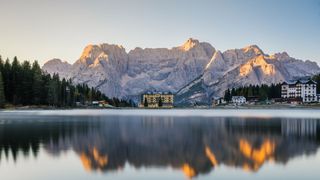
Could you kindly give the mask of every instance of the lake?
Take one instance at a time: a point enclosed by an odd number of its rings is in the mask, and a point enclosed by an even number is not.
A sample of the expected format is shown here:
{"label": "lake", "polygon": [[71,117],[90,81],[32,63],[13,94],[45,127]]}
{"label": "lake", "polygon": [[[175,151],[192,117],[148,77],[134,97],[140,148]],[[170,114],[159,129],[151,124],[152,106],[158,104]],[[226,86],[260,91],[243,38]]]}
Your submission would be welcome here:
{"label": "lake", "polygon": [[194,110],[182,109],[180,110],[86,110],[0,111],[0,179],[13,180],[27,179],[34,180],[67,180],[110,179],[114,180],[133,179],[197,179],[201,180],[212,179],[320,179],[320,110],[242,110],[238,109],[230,110]]}

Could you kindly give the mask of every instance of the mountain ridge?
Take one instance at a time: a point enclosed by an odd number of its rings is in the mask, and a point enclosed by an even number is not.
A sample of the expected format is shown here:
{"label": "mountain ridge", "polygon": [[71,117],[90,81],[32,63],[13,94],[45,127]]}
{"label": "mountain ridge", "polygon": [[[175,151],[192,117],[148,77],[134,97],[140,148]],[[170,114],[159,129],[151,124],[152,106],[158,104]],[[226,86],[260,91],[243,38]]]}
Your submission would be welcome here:
{"label": "mountain ridge", "polygon": [[202,92],[189,92],[190,96],[183,99],[187,105],[196,102],[206,102],[214,96],[222,96],[224,91],[228,88],[250,85],[255,85],[277,83],[289,80],[294,76],[309,76],[320,73],[320,69],[316,62],[310,61],[304,61],[290,57],[287,52],[276,53],[272,55],[265,54],[257,45],[252,45],[239,49],[232,49],[222,52],[214,48],[211,44],[190,38],[186,42],[179,46],[170,49],[166,48],[136,48],[127,52],[121,45],[109,44],[90,45],[86,46],[80,58],[73,64],[69,65],[56,60],[51,60],[44,64],[42,69],[50,74],[57,73],[63,78],[71,79],[75,83],[86,83],[92,87],[96,87],[110,97],[122,97],[120,98],[135,97],[136,102],[141,93],[147,90],[170,91],[174,93],[187,91],[182,89],[186,87],[196,80]]}

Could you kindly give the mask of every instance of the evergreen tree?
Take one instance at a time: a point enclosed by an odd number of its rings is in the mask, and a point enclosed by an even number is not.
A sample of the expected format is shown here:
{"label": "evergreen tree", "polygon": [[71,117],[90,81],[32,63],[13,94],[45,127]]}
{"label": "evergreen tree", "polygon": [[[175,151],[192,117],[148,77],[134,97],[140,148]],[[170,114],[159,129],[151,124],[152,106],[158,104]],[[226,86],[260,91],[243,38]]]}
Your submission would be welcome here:
{"label": "evergreen tree", "polygon": [[317,84],[317,94],[320,94],[320,74],[319,74],[317,75],[316,75],[312,78]]}
{"label": "evergreen tree", "polygon": [[148,102],[146,97],[144,100],[144,107],[148,107]]}
{"label": "evergreen tree", "polygon": [[228,102],[231,101],[231,94],[230,89],[228,89],[225,91],[224,100]]}
{"label": "evergreen tree", "polygon": [[70,107],[75,105],[75,101],[74,97],[75,89],[73,85],[72,87],[72,82],[73,81],[69,80],[67,82],[67,88],[66,86],[67,94],[67,106],[71,106]]}
{"label": "evergreen tree", "polygon": [[40,94],[41,94],[40,97],[40,104],[45,105],[49,105],[49,91],[50,87],[51,77],[49,74],[44,74],[46,75],[42,75],[41,79],[42,83],[41,82],[42,86],[42,90]]}
{"label": "evergreen tree", "polygon": [[114,105],[115,107],[119,107],[120,104],[119,99],[115,98],[113,98]]}
{"label": "evergreen tree", "polygon": [[52,106],[57,106],[61,105],[59,103],[59,94],[60,96],[59,89],[59,76],[55,74],[54,74],[52,78],[49,83],[48,96],[48,104]]}
{"label": "evergreen tree", "polygon": [[134,100],[133,102],[130,98],[129,103],[130,107],[135,107],[135,105]]}
{"label": "evergreen tree", "polygon": [[11,73],[11,65],[9,59],[7,58],[4,65],[2,74],[3,76],[4,89],[4,93],[6,98],[6,102],[7,102],[11,103],[13,98],[13,92],[11,78],[12,74]]}
{"label": "evergreen tree", "polygon": [[3,108],[5,103],[4,88],[4,84],[2,75],[4,70],[4,63],[1,56],[0,57],[0,108]]}
{"label": "evergreen tree", "polygon": [[253,88],[251,84],[248,89],[248,92],[247,97],[252,97],[253,95]]}
{"label": "evergreen tree", "polygon": [[0,71],[0,108],[3,108],[5,103],[4,86],[4,85],[2,77],[2,73]]}
{"label": "evergreen tree", "polygon": [[158,107],[162,107],[163,105],[162,98],[160,96],[158,103]]}
{"label": "evergreen tree", "polygon": [[234,96],[236,96],[237,95],[236,90],[237,89],[233,88],[231,90],[231,97]]}
{"label": "evergreen tree", "polygon": [[33,97],[32,86],[32,79],[33,81],[31,67],[29,62],[28,61],[24,61],[21,66],[21,70],[19,76],[21,77],[18,77],[20,82],[20,86],[18,86],[17,94],[16,94],[19,100],[20,100],[19,102],[24,105],[30,105],[32,102]]}
{"label": "evergreen tree", "polygon": [[14,57],[14,59],[11,66],[11,75],[10,82],[9,82],[11,86],[13,95],[12,97],[12,101],[14,105],[20,104],[20,99],[19,95],[23,94],[22,93],[21,84],[21,67],[19,62],[17,58],[18,57]]}
{"label": "evergreen tree", "polygon": [[3,73],[4,67],[4,63],[1,56],[0,57],[0,73]]}
{"label": "evergreen tree", "polygon": [[42,78],[42,72],[40,67],[37,61],[35,61],[32,66],[32,96],[33,98],[32,103],[35,105],[39,105],[43,102],[41,102],[41,98],[43,98],[43,96],[42,94],[44,90]]}
{"label": "evergreen tree", "polygon": [[60,100],[60,105],[64,107],[65,105],[66,107],[67,101],[66,103],[67,97],[67,83],[64,77],[62,81],[61,80],[60,89],[60,94],[59,99],[60,97],[59,102]]}

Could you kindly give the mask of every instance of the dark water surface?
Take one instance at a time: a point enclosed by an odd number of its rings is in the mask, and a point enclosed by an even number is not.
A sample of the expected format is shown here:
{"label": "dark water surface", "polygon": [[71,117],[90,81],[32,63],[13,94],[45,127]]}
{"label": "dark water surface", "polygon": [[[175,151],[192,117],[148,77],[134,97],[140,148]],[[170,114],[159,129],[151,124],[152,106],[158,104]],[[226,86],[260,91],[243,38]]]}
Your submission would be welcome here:
{"label": "dark water surface", "polygon": [[291,114],[298,112],[294,110],[280,111],[261,111],[263,115],[244,116],[243,114],[228,116],[227,111],[214,111],[222,115],[192,116],[188,110],[179,111],[179,115],[168,113],[170,110],[161,111],[157,114],[153,111],[131,114],[102,113],[98,111],[80,111],[71,114],[60,112],[41,113],[33,112],[0,112],[0,180],[22,179],[39,180],[47,179],[54,180],[121,179],[260,179],[320,179],[320,155],[319,151],[320,139],[320,118],[314,115],[320,111],[299,111],[306,115],[303,117],[300,113],[298,117],[285,117],[283,113]]}

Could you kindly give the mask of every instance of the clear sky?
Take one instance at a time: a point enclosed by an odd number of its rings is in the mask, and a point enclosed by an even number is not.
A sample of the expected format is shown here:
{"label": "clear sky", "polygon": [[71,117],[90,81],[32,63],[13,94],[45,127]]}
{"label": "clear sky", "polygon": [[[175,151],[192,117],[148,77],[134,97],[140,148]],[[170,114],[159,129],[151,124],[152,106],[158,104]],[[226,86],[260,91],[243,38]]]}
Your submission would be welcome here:
{"label": "clear sky", "polygon": [[21,60],[38,60],[42,64],[47,60],[54,58],[60,58],[72,63],[79,58],[84,47],[88,44],[107,43],[123,45],[128,51],[136,47],[165,47],[169,48],[180,45],[190,37],[211,43],[215,48],[223,51],[227,49],[240,48],[252,44],[256,44],[267,53],[286,51],[292,56],[301,59],[311,59],[320,63],[320,0],[189,0],[75,0],[0,0],[0,54],[3,58],[17,56]]}

